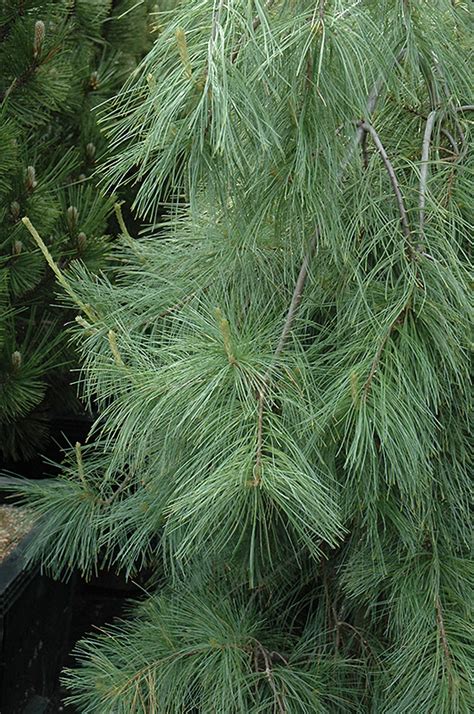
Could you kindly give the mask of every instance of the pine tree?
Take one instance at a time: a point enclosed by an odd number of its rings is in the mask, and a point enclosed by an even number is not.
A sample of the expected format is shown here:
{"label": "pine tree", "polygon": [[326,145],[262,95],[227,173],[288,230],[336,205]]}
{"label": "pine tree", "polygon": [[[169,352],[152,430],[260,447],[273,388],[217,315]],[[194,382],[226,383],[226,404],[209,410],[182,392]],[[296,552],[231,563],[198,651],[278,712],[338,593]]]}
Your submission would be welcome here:
{"label": "pine tree", "polygon": [[[84,399],[98,398],[101,415],[93,430],[96,442],[75,446],[58,481],[10,484],[45,522],[29,555],[59,577],[78,567],[86,576],[105,564],[133,576],[145,563],[156,571],[146,598],[132,608],[129,618],[78,644],[78,667],[65,674],[75,704],[84,713],[308,714],[359,711],[381,714],[468,714],[474,707],[470,678],[473,661],[470,612],[472,597],[468,464],[469,372],[468,232],[471,225],[472,145],[472,20],[467,3],[419,0],[250,2],[186,1],[163,25],[158,40],[119,96],[109,103],[104,114],[115,152],[104,168],[111,187],[139,180],[135,209],[149,227],[137,241],[122,227],[116,281],[95,277],[80,263],[68,275],[69,303],[82,310],[74,335],[82,355]],[[161,197],[168,202],[168,218],[157,227]]]}
{"label": "pine tree", "polygon": [[44,1],[0,0],[0,457],[17,459],[32,456],[44,445],[50,416],[57,412],[75,408],[74,390],[67,389],[70,378],[67,368],[73,358],[61,328],[68,317],[50,307],[54,294],[54,277],[20,219],[27,213],[45,236],[55,258],[63,267],[80,258],[93,271],[106,264],[110,241],[106,238],[107,220],[113,208],[112,201],[99,189],[93,176],[97,163],[105,153],[107,144],[93,108],[117,91],[149,45],[148,9],[143,3],[79,0]]}

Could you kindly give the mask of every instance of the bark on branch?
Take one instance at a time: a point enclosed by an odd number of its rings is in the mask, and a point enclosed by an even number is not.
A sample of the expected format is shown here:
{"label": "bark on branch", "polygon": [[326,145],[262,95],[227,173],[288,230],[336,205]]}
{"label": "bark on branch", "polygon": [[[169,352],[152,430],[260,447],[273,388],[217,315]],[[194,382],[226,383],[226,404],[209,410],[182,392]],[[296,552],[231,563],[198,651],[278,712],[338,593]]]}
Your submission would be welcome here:
{"label": "bark on branch", "polygon": [[432,110],[427,119],[423,140],[422,149],[420,174],[419,189],[419,227],[420,239],[422,240],[424,236],[425,210],[426,200],[427,181],[428,177],[429,159],[430,146],[434,123],[436,116],[436,110]]}
{"label": "bark on branch", "polygon": [[374,127],[369,122],[360,122],[359,126],[365,131],[369,133],[381,157],[389,176],[396,199],[399,211],[404,235],[407,241],[411,244],[411,232],[408,220],[408,216],[398,181],[392,164],[379,136]]}

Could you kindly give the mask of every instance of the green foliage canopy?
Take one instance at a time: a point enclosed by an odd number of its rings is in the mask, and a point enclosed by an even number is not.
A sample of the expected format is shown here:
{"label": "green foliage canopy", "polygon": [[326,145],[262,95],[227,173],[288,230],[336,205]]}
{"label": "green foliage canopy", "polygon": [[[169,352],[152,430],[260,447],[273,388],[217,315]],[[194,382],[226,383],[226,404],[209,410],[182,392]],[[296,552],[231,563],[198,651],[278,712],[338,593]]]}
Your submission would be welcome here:
{"label": "green foliage canopy", "polygon": [[[102,118],[115,152],[104,167],[109,186],[139,182],[135,209],[151,226],[135,241],[124,227],[114,283],[77,265],[68,277],[78,304],[93,306],[92,317],[79,316],[74,337],[82,352],[84,398],[99,400],[101,415],[94,429],[96,441],[71,453],[59,481],[12,485],[46,522],[30,554],[57,575],[78,567],[87,574],[106,564],[131,574],[146,563],[160,573],[159,589],[129,619],[79,645],[80,667],[66,675],[74,700],[87,714],[108,712],[325,713],[356,711],[389,714],[465,714],[472,711],[470,613],[472,598],[468,465],[469,369],[468,235],[472,222],[472,119],[472,18],[466,3],[385,0],[376,2],[230,2],[186,1],[162,24],[160,37],[119,96],[109,102]],[[156,229],[163,195],[168,202],[168,219]]]}

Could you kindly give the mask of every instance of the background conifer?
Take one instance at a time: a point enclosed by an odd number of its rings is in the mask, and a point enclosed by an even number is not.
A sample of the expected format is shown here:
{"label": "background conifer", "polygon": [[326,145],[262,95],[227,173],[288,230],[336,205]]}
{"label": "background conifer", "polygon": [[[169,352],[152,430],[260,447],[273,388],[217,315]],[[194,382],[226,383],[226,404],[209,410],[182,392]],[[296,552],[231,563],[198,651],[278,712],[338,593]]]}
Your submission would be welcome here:
{"label": "background conifer", "polygon": [[149,4],[106,0],[56,0],[47,2],[0,0],[0,459],[28,458],[45,446],[49,417],[75,408],[75,389],[68,389],[72,353],[66,342],[63,328],[68,316],[51,307],[54,294],[54,278],[21,221],[23,215],[28,214],[44,235],[54,257],[63,268],[79,258],[94,271],[105,265],[109,248],[107,221],[113,205],[91,178],[108,145],[92,108],[117,91],[150,44]]}

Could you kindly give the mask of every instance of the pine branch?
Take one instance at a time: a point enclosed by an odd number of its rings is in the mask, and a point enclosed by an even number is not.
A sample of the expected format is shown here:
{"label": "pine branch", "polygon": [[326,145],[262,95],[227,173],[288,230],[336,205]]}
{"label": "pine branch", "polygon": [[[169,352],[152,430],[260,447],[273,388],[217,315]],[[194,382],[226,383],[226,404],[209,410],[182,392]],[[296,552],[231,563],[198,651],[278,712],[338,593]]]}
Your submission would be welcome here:
{"label": "pine branch", "polygon": [[436,110],[433,110],[429,115],[427,120],[423,139],[421,161],[419,188],[419,225],[420,239],[422,240],[424,236],[425,210],[429,160],[429,156],[431,137],[436,116]]}
{"label": "pine branch", "polygon": [[263,419],[264,405],[269,384],[273,363],[277,360],[284,348],[287,340],[292,329],[294,321],[302,296],[308,273],[309,265],[316,248],[317,240],[319,236],[319,230],[317,230],[304,257],[295,286],[290,304],[285,321],[277,346],[273,354],[272,363],[268,368],[263,378],[258,397],[257,428],[257,437],[256,460],[254,472],[253,486],[258,486],[261,481],[261,473],[263,450]]}
{"label": "pine branch", "polygon": [[19,89],[28,82],[28,81],[38,70],[41,67],[53,58],[59,51],[60,47],[59,46],[51,49],[45,57],[40,60],[36,57],[33,60],[30,65],[26,68],[22,74],[17,77],[15,77],[5,92],[0,97],[0,104],[7,100],[11,93]]}
{"label": "pine branch", "polygon": [[212,19],[212,26],[210,48],[210,54],[211,56],[217,38],[218,30],[220,23],[224,0],[219,0],[218,5],[214,7]]}
{"label": "pine branch", "polygon": [[[363,156],[366,150],[365,148],[367,136],[367,131],[363,126],[363,122],[359,122],[353,142],[347,156],[342,163],[340,168],[339,175],[342,176],[351,160],[355,149],[362,143]],[[367,99],[366,110],[369,117],[375,111],[376,105],[384,84],[384,76],[380,75],[374,85]],[[398,64],[404,57],[406,52],[404,49],[399,52],[395,58],[395,64]],[[365,161],[368,159],[365,155]]]}
{"label": "pine branch", "polygon": [[452,658],[448,643],[444,621],[442,608],[440,599],[438,594],[436,597],[435,604],[437,621],[439,632],[439,634],[446,660],[448,675],[451,682],[452,679]]}
{"label": "pine branch", "polygon": [[319,20],[322,22],[324,20],[325,8],[326,0],[319,0]]}
{"label": "pine branch", "polygon": [[374,127],[369,122],[360,122],[359,125],[362,129],[370,134],[387,170],[397,201],[399,211],[404,235],[409,243],[411,240],[411,231],[409,226],[408,217],[403,198],[393,166],[390,160],[379,136]]}
{"label": "pine branch", "polygon": [[258,652],[262,655],[264,662],[265,670],[265,674],[270,687],[274,696],[274,701],[278,709],[279,714],[287,714],[287,710],[281,695],[278,691],[276,685],[273,674],[272,659],[271,654],[260,642],[256,642],[257,655],[255,657],[256,668],[259,672],[258,661]]}
{"label": "pine branch", "polygon": [[316,249],[317,241],[319,234],[319,230],[317,230],[310,244],[307,252],[303,260],[294,289],[290,305],[279,341],[272,358],[276,360],[283,350],[292,328],[296,313],[300,304],[306,280],[311,259]]}

